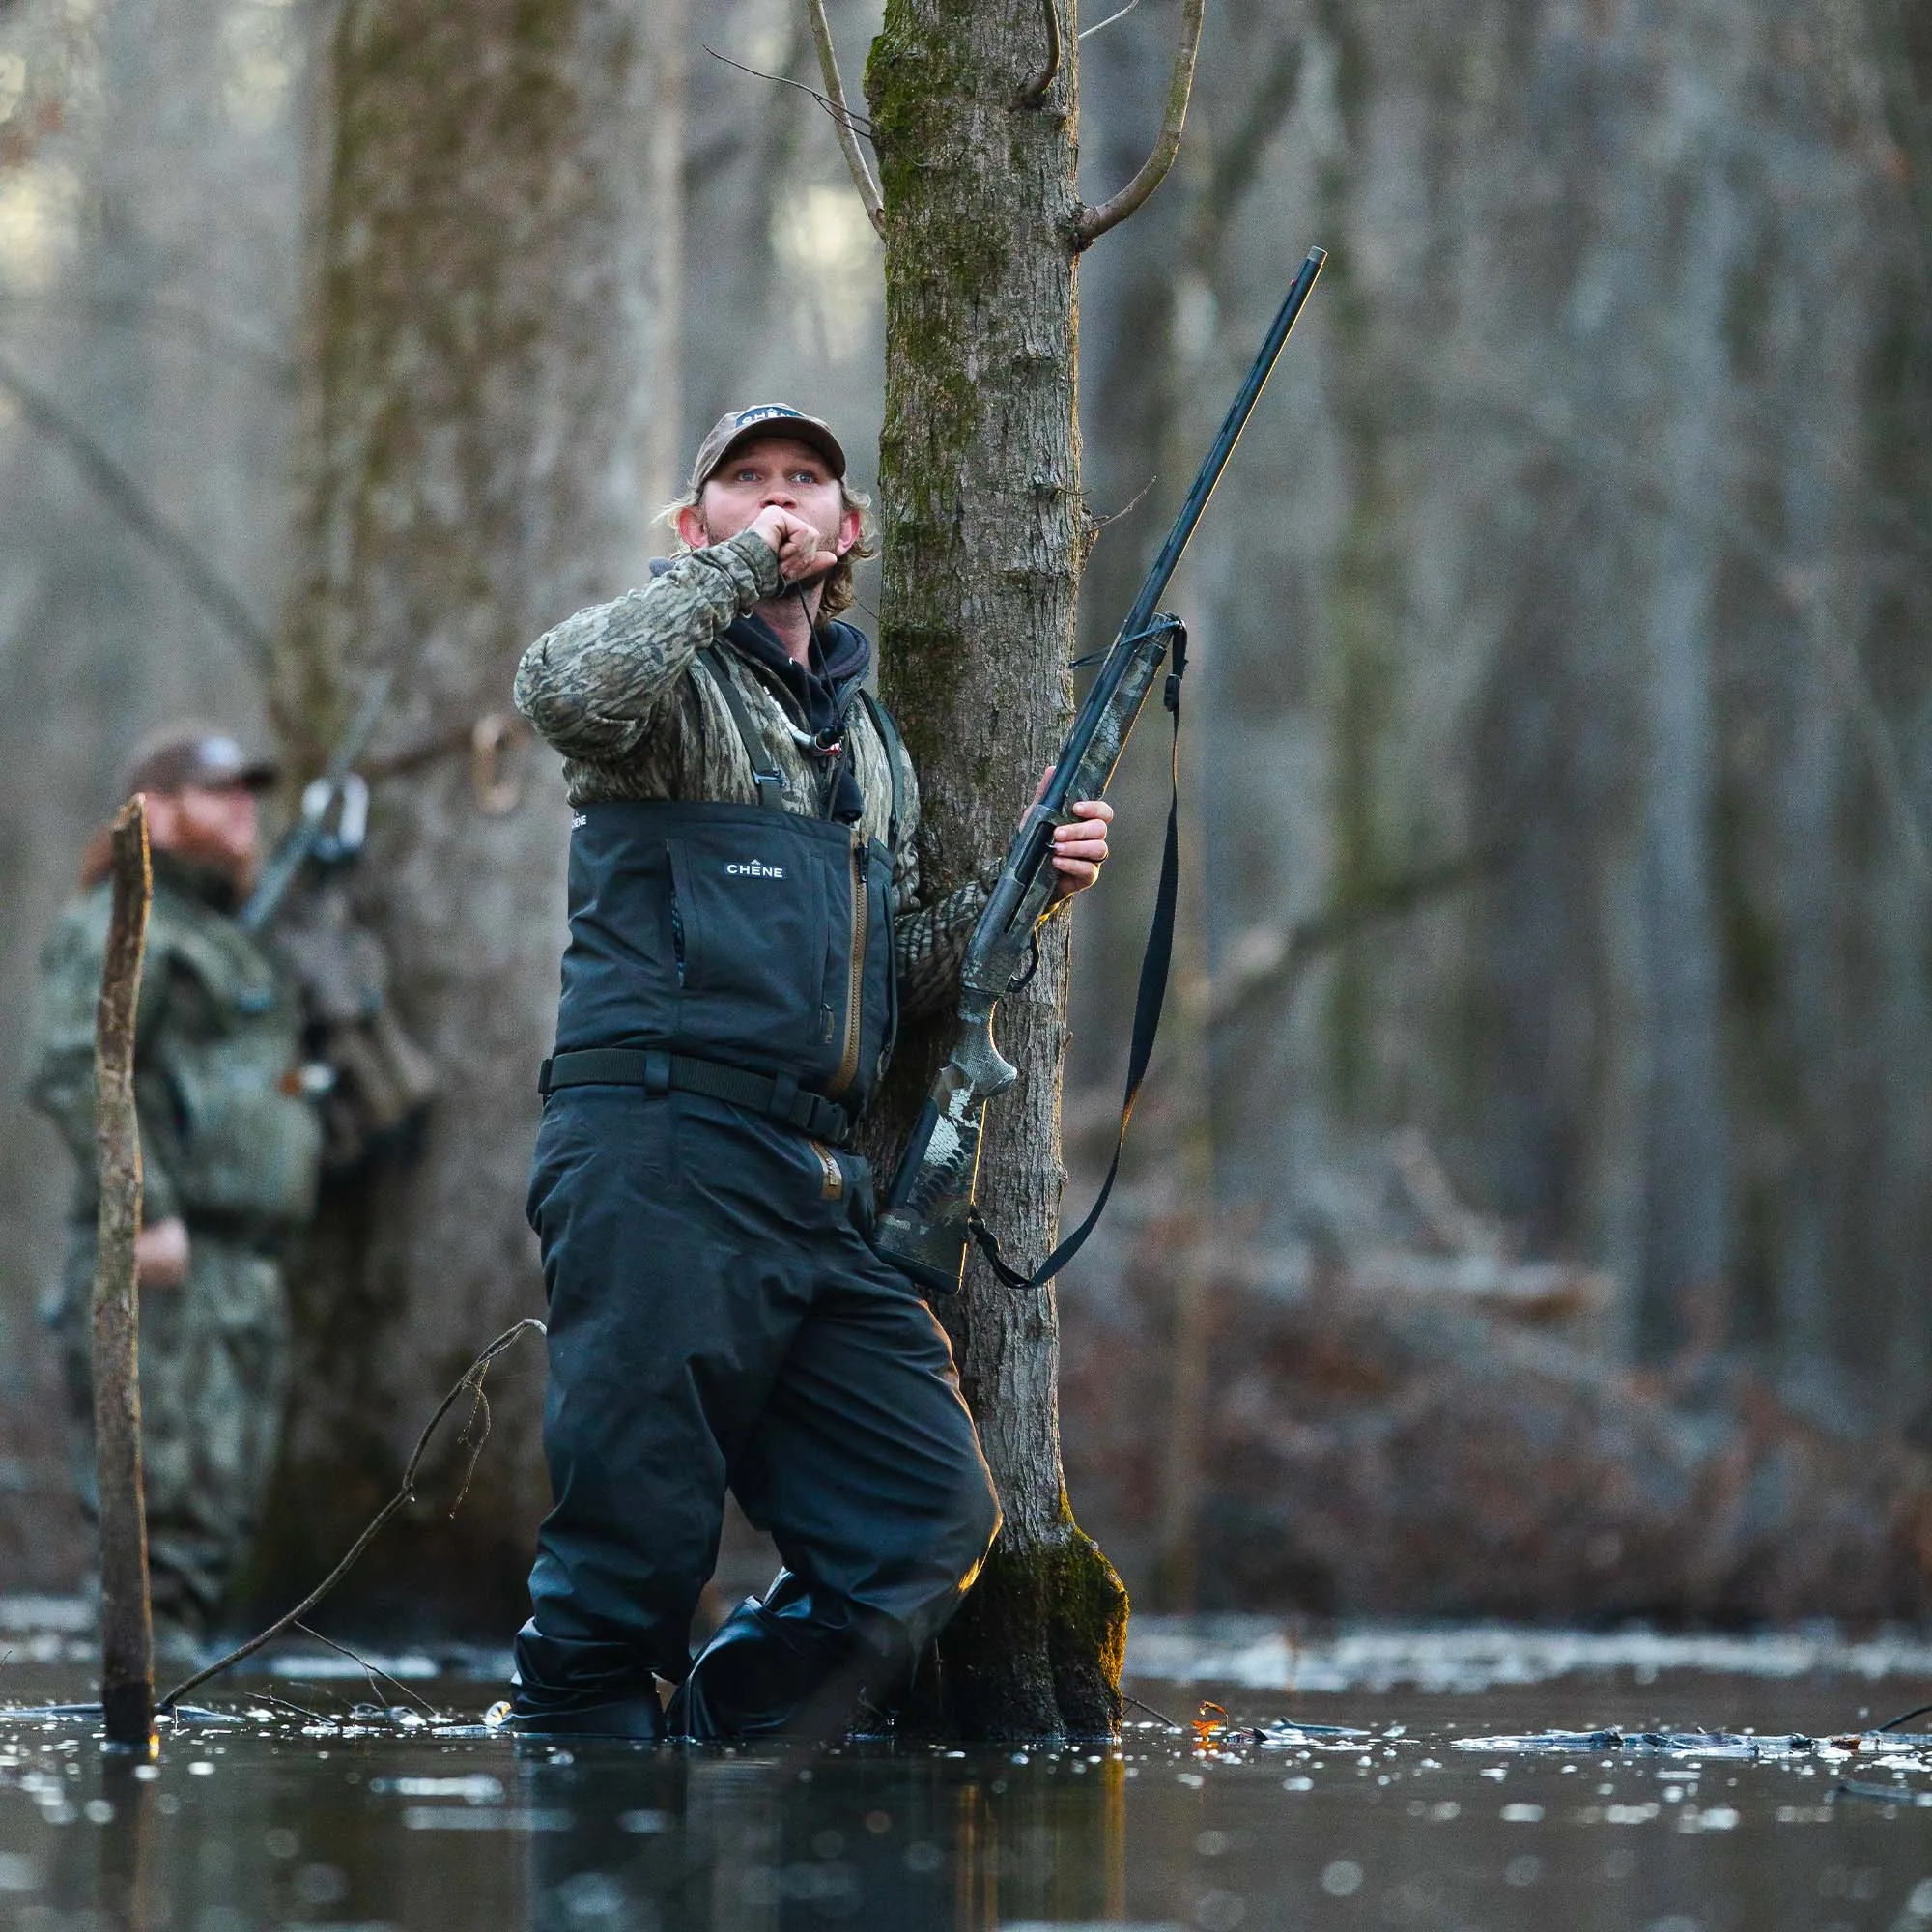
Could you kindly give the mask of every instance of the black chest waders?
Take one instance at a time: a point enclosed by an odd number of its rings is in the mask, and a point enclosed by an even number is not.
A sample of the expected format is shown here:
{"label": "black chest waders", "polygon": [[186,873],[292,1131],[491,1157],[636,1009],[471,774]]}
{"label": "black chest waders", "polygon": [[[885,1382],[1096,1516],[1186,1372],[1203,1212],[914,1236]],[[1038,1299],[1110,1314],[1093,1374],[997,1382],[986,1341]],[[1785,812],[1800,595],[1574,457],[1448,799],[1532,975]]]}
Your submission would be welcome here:
{"label": "black chest waders", "polygon": [[844,1145],[889,1056],[896,1024],[891,851],[851,827],[784,810],[781,779],[728,670],[714,658],[707,664],[744,742],[759,803],[655,801],[591,803],[575,814],[569,866],[570,941],[563,964],[556,1050],[539,1075],[542,1094],[585,1084],[624,1084],[706,1094],[759,1111],[824,1141]]}
{"label": "black chest waders", "polygon": [[[975,1577],[998,1525],[998,1508],[942,1329],[906,1281],[867,1245],[869,1179],[845,1144],[889,1055],[896,1020],[890,849],[849,826],[784,810],[777,767],[725,665],[712,654],[701,671],[717,682],[749,758],[758,803],[604,802],[580,809],[571,833],[569,945],[528,1204],[543,1254],[550,1321],[545,1442],[554,1496],[531,1577],[532,1616],[518,1637],[514,1726],[528,1734],[663,1735],[655,1679],[680,1684],[668,1721],[679,1734],[710,1738],[841,1729],[859,1694],[883,1708]],[[691,1616],[714,1568],[725,1488],[775,1540],[786,1566],[762,1599],[747,1599],[694,1663],[687,1646]],[[874,709],[895,774],[897,747]]]}

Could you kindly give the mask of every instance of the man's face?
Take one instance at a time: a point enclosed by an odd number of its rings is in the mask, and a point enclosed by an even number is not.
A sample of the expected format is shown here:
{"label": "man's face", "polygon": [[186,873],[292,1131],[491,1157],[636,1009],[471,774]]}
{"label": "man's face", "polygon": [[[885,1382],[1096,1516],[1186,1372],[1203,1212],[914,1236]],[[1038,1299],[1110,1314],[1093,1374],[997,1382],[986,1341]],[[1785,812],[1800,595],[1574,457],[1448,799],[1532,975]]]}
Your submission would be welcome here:
{"label": "man's face", "polygon": [[797,516],[824,534],[825,548],[843,554],[858,539],[860,513],[845,508],[841,485],[821,454],[810,445],[786,437],[757,438],[733,450],[703,487],[697,507],[679,511],[678,533],[695,548],[725,541],[746,529],[763,509],[775,505]]}
{"label": "man's face", "polygon": [[170,794],[148,795],[149,838],[156,849],[171,851],[185,862],[228,873],[242,893],[251,887],[259,865],[259,815],[256,794],[242,785],[207,786],[188,784]]}

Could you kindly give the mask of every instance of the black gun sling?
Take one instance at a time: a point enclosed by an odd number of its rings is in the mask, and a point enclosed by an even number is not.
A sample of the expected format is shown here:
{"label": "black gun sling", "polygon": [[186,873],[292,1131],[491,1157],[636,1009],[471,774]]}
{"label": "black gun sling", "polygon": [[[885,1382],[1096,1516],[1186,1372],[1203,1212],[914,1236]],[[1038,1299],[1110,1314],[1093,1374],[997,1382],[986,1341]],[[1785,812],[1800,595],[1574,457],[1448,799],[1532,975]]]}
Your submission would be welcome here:
{"label": "black gun sling", "polygon": [[707,1060],[652,1049],[595,1047],[562,1051],[542,1062],[537,1091],[544,1097],[562,1088],[594,1085],[639,1086],[657,1095],[675,1091],[708,1096],[768,1116],[831,1144],[842,1146],[848,1141],[854,1124],[848,1111],[821,1095],[800,1088],[792,1076],[770,1077]]}
{"label": "black gun sling", "polygon": [[1132,1026],[1123,1101],[1110,1164],[1092,1208],[1080,1225],[1031,1274],[1010,1264],[976,1205],[968,1208],[967,1229],[997,1279],[1009,1290],[1033,1291],[1055,1277],[1081,1248],[1097,1224],[1108,1202],[1119,1172],[1130,1119],[1151,1061],[1169,980],[1178,902],[1179,743],[1181,684],[1187,662],[1185,630],[1177,623],[1170,669],[1164,684],[1163,703],[1171,718],[1170,798],[1155,905],[1140,973]]}

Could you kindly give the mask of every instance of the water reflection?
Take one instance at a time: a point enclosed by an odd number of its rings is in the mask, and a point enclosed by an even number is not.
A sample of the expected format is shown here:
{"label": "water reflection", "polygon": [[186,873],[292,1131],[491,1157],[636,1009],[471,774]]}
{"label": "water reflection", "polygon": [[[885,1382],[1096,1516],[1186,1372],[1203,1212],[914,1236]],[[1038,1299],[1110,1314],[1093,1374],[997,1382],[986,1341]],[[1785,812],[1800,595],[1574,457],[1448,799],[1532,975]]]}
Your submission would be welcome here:
{"label": "water reflection", "polygon": [[101,1909],[116,1932],[150,1932],[154,1922],[148,1892],[151,1785],[155,1782],[153,1767],[118,1754],[101,1758],[99,1797],[91,1802],[105,1811],[99,1818],[98,1898]]}
{"label": "water reflection", "polygon": [[1118,1755],[1101,1758],[1094,1776],[1058,1780],[958,1774],[960,1760],[842,1753],[835,1757],[638,1755],[614,1752],[556,1752],[522,1765],[520,1790],[527,1818],[560,1821],[529,1833],[531,1924],[542,1932],[653,1932],[659,1927],[702,1926],[717,1932],[781,1932],[861,1918],[870,1932],[923,1932],[943,1925],[982,1932],[1017,1921],[1120,1921],[1125,1915],[1125,1766]]}
{"label": "water reflection", "polygon": [[[1932,1932],[1932,1734],[1871,1728],[1924,1697],[1920,1681],[1884,1685],[1847,1670],[1756,1676],[1651,1670],[1642,1666],[1444,1694],[1407,1687],[1316,1693],[1214,1690],[1239,1722],[1203,1738],[1146,1720],[1111,1750],[797,1749],[735,1753],[522,1746],[473,1721],[497,1685],[424,1679],[426,1696],[459,1722],[351,1704],[360,1690],[264,1682],[231,1686],[223,1706],[169,1732],[154,1767],[102,1758],[89,1718],[0,1710],[0,1932],[236,1932],[300,1927],[312,1932],[626,1932],[942,1928],[972,1932],[1076,1925],[1250,1932],[1255,1928],[1634,1932]],[[0,1681],[37,1699],[77,1694],[80,1672]],[[1193,1694],[1143,1682],[1150,1702],[1189,1717]]]}

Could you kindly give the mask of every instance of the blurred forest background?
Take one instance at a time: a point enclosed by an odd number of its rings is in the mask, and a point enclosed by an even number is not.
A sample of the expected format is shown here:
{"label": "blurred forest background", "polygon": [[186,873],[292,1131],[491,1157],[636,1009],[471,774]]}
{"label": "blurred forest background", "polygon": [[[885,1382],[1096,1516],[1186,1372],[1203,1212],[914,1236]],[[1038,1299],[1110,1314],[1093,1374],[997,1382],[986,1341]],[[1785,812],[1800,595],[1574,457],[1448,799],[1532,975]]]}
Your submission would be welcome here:
{"label": "blurred forest background", "polygon": [[[1486,0],[1453,10],[1348,0],[1211,0],[1180,161],[1146,211],[1084,260],[1080,336],[1087,501],[1105,523],[1082,592],[1087,648],[1107,642],[1304,248],[1332,257],[1176,588],[1195,639],[1182,771],[1189,867],[1179,983],[1112,1216],[1063,1284],[1066,1449],[1073,1504],[1148,1605],[1559,1615],[1918,1615],[1932,1597],[1932,14],[1894,0]],[[412,9],[350,0],[0,0],[0,1537],[10,1582],[68,1588],[79,1572],[38,1301],[55,1268],[66,1158],[17,1094],[35,957],[135,736],[185,711],[281,744],[310,769],[368,665],[403,662],[371,854],[402,1013],[446,1068],[418,1222],[375,1235],[357,1292],[310,1283],[309,1359],[265,1588],[298,1573],[383,1495],[434,1392],[539,1286],[519,1211],[559,936],[564,813],[549,754],[506,752],[514,810],[481,809],[466,749],[537,630],[639,578],[683,455],[724,407],[781,397],[835,420],[869,484],[883,361],[879,247],[814,102],[727,63],[818,83],[799,4],[577,5],[549,83],[572,100],[572,145],[505,127],[523,173],[492,175],[490,101],[515,8]],[[367,515],[330,496],[358,374],[353,274],[375,254],[389,301],[513,313],[568,406],[452,386],[432,352],[416,406],[447,430],[452,499]],[[1066,1122],[1072,1206],[1104,1161],[1156,855],[1166,768],[1151,722],[1122,769],[1120,855],[1078,913]],[[1168,0],[1144,0],[1082,44],[1082,188],[1095,200],[1134,172],[1160,120],[1175,29]],[[507,1378],[463,1564],[477,1615],[510,1614],[541,1486],[529,1365]],[[582,465],[587,507],[523,529],[519,482]],[[487,564],[422,566],[427,531],[469,524]],[[879,9],[834,0],[831,22],[854,77]],[[400,1595],[441,1562],[439,1522],[385,1586]],[[545,453],[491,469],[494,425]],[[367,380],[391,402],[413,379],[394,363]]]}

